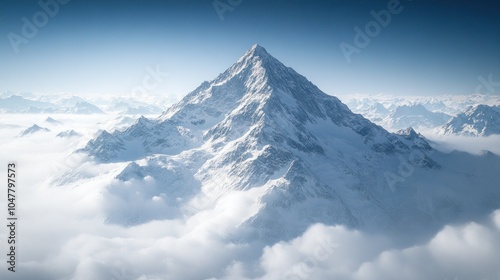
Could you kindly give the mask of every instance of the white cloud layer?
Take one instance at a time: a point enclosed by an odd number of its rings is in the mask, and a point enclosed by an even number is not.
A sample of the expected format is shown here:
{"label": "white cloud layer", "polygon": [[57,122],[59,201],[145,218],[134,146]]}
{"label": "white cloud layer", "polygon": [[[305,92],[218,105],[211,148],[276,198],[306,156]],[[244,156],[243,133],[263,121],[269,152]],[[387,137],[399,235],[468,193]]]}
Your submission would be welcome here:
{"label": "white cloud layer", "polygon": [[456,135],[438,135],[428,132],[430,133],[423,133],[426,137],[435,142],[435,148],[441,151],[446,152],[450,152],[454,150],[462,151],[478,155],[483,153],[486,151],[490,151],[500,156],[500,135],[493,135],[485,137],[460,136]]}
{"label": "white cloud layer", "polygon": [[[108,180],[116,176],[117,165],[96,165],[75,160],[61,167],[74,169],[80,178],[89,178],[81,183],[63,187],[53,185],[47,174],[62,172],[58,163],[64,162],[70,148],[79,147],[81,139],[55,139],[56,130],[70,129],[78,120],[68,120],[68,126],[25,138],[15,138],[21,128],[1,128],[0,159],[2,164],[15,159],[19,164],[19,224],[18,271],[14,274],[6,269],[5,249],[7,232],[4,226],[0,230],[0,262],[4,264],[0,270],[0,279],[111,279],[115,280],[152,279],[371,279],[500,279],[500,209],[481,221],[446,226],[426,240],[419,239],[401,244],[398,239],[349,229],[342,226],[313,225],[299,237],[269,245],[238,240],[237,226],[256,211],[260,205],[254,198],[258,189],[242,192],[235,192],[213,205],[207,205],[194,215],[183,215],[168,205],[169,198],[146,191],[154,186],[154,180],[148,177],[142,182],[127,181],[129,185],[120,181],[110,184]],[[105,222],[111,210],[120,212],[124,209],[149,216],[153,221],[126,227]],[[84,139],[106,124],[90,118],[83,127]],[[31,125],[33,120],[23,119],[15,122],[25,126]],[[116,190],[127,188],[129,196],[123,195]],[[5,191],[0,191],[0,200],[5,201]],[[104,174],[97,179],[91,179],[95,173]],[[1,168],[0,178],[5,178],[5,170]]]}

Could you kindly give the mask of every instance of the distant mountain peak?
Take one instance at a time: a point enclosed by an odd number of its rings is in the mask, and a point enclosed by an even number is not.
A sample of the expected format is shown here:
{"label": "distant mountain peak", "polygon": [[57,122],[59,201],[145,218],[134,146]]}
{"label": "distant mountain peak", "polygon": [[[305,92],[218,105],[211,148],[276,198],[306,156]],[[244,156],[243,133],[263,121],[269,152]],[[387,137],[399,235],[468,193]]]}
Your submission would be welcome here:
{"label": "distant mountain peak", "polygon": [[410,137],[411,138],[417,137],[418,135],[412,127],[409,127],[405,129],[402,129],[396,132],[396,134]]}
{"label": "distant mountain peak", "polygon": [[45,122],[53,124],[62,124],[60,121],[56,120],[51,117],[47,117],[45,120]]}
{"label": "distant mountain peak", "polygon": [[479,105],[471,106],[461,113],[456,116],[443,126],[442,130],[444,134],[457,134],[473,136],[488,136],[494,134],[500,134],[500,106],[491,106],[480,104]]}
{"label": "distant mountain peak", "polygon": [[56,135],[56,137],[61,138],[68,138],[81,136],[81,134],[72,129],[70,130],[62,131]]}
{"label": "distant mountain peak", "polygon": [[34,125],[28,128],[21,132],[20,136],[22,137],[33,134],[39,132],[50,132],[50,130],[46,128],[38,126],[39,125],[35,124]]}

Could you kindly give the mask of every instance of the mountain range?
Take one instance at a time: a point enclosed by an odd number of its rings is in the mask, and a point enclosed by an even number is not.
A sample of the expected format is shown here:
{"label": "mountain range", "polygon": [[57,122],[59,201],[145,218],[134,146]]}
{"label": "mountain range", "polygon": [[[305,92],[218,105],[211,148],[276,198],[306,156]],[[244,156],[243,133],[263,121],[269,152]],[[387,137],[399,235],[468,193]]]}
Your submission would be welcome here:
{"label": "mountain range", "polygon": [[495,134],[500,134],[500,106],[476,105],[469,108],[464,112],[459,114],[445,124],[442,130],[444,134],[456,134],[472,136],[487,136]]}
{"label": "mountain range", "polygon": [[30,93],[16,93],[8,92],[0,95],[0,113],[40,114],[46,113],[53,114],[105,114],[103,113],[126,115],[157,115],[161,113],[177,99],[174,98],[168,98],[148,94],[119,96],[111,95],[100,95],[102,96],[88,95],[84,97],[66,94],[54,95],[37,95]]}
{"label": "mountain range", "polygon": [[[484,136],[499,134],[498,128],[495,123],[491,121],[491,117],[495,117],[495,111],[500,105],[500,97],[495,96],[477,95],[465,96],[415,97],[394,97],[381,95],[377,96],[360,96],[344,98],[350,109],[357,113],[361,114],[375,123],[380,125],[392,131],[412,127],[418,130],[430,131],[434,134],[441,135],[451,135]],[[481,133],[482,129],[487,133]]]}
{"label": "mountain range", "polygon": [[398,129],[402,129],[410,127],[423,127],[432,128],[444,125],[448,121],[452,118],[452,117],[444,113],[438,112],[433,112],[428,110],[421,104],[417,104],[415,105],[404,105],[396,107],[383,121],[390,127]]}
{"label": "mountain range", "polygon": [[0,99],[0,112],[5,113],[32,113],[36,114],[41,113],[53,113],[76,114],[102,114],[104,112],[94,105],[93,105],[78,97],[74,97],[63,99],[56,103],[40,100],[32,100],[19,95],[11,95]]}

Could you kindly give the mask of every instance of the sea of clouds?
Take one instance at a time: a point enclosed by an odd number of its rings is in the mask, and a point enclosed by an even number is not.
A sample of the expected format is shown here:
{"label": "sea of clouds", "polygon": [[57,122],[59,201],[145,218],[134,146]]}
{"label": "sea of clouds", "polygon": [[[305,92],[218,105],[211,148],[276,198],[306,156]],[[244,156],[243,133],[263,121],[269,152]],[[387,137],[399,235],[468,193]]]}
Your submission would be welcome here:
{"label": "sea of clouds", "polygon": [[[116,280],[149,279],[500,279],[500,209],[481,219],[459,224],[446,225],[426,238],[402,243],[388,236],[349,229],[343,226],[313,224],[301,235],[293,239],[270,244],[255,240],[237,239],[237,226],[259,209],[256,190],[236,191],[213,203],[188,213],[172,205],[166,197],[147,195],[148,188],[156,186],[152,177],[123,182],[115,179],[117,172],[126,166],[122,163],[99,165],[82,156],[74,157],[71,152],[82,147],[99,129],[109,127],[115,119],[111,116],[79,116],[57,115],[52,117],[63,123],[59,125],[44,123],[45,115],[3,115],[0,128],[0,161],[4,167],[10,160],[18,163],[18,265],[15,273],[8,271],[6,261],[7,231],[5,226],[0,227],[0,279],[112,279]],[[19,137],[21,131],[35,123],[48,128],[52,132],[42,132],[26,137]],[[137,213],[138,222],[127,225],[109,220],[110,216],[119,219]],[[84,136],[72,138],[56,138],[56,133],[73,128]],[[73,180],[58,181],[68,170],[72,171]],[[6,194],[5,185],[0,193],[1,205],[5,205]],[[465,140],[465,146],[480,142],[476,139]],[[0,168],[0,178],[6,178],[6,168]],[[142,223],[140,216],[153,217]],[[453,149],[463,147],[454,143]]]}

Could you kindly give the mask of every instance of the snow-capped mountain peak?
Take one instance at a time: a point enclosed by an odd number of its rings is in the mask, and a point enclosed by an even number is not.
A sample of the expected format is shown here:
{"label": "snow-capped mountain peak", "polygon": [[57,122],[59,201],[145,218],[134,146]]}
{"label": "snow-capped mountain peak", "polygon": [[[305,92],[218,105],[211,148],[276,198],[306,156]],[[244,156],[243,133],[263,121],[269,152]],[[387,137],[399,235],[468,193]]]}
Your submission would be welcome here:
{"label": "snow-capped mountain peak", "polygon": [[409,138],[413,138],[418,137],[418,135],[412,127],[409,127],[405,129],[402,129],[396,132],[396,134],[402,135]]}
{"label": "snow-capped mountain peak", "polygon": [[[314,134],[307,127],[326,123],[332,131],[336,131],[341,127],[351,130],[374,150],[390,153],[396,151],[402,152],[409,149],[393,135],[362,117],[353,113],[335,97],[325,94],[307,79],[269,54],[262,46],[254,45],[232,66],[211,82],[205,82],[178,103],[170,108],[156,120],[141,120],[117,137],[126,142],[137,142],[137,137],[141,138],[142,146],[147,153],[163,153],[180,152],[187,148],[192,148],[202,145],[208,140],[219,145],[243,136],[251,129],[251,134],[259,139],[275,139],[305,151],[323,151]],[[153,141],[148,138],[152,135],[160,138]],[[112,149],[119,152],[123,149]],[[99,159],[99,154],[94,155]],[[89,150],[93,142],[87,148]]]}
{"label": "snow-capped mountain peak", "polygon": [[273,58],[267,51],[266,49],[258,44],[254,44],[249,50],[245,52],[245,53],[237,62],[237,64],[241,62],[246,61],[253,58],[258,57],[262,58],[263,59],[269,58]]}
{"label": "snow-capped mountain peak", "polygon": [[[186,195],[201,187],[211,197],[219,197],[232,190],[245,190],[262,188],[262,199],[267,205],[260,214],[247,221],[248,225],[258,228],[272,220],[277,220],[294,204],[292,211],[299,216],[303,213],[311,213],[304,219],[299,219],[291,223],[297,227],[287,234],[292,235],[302,230],[313,220],[330,223],[341,222],[352,226],[375,222],[350,212],[349,201],[358,200],[361,196],[372,212],[385,217],[383,206],[370,200],[368,193],[382,191],[387,187],[384,181],[374,183],[372,179],[398,163],[397,157],[407,157],[413,150],[421,151],[411,156],[416,167],[433,168],[438,165],[424,153],[430,148],[424,138],[412,139],[402,135],[392,134],[361,116],[353,113],[337,98],[324,93],[308,80],[270,55],[264,48],[255,45],[232,66],[212,81],[203,83],[156,119],[141,118],[130,127],[110,133],[105,132],[87,144],[83,151],[103,162],[131,162],[117,178],[124,181],[141,175],[161,178],[162,185],[176,184],[171,175],[161,175],[181,172],[188,183],[183,185],[183,190],[171,190]],[[313,201],[330,209],[325,212],[320,208],[309,209],[304,201]],[[291,227],[277,223],[276,227]]]}

